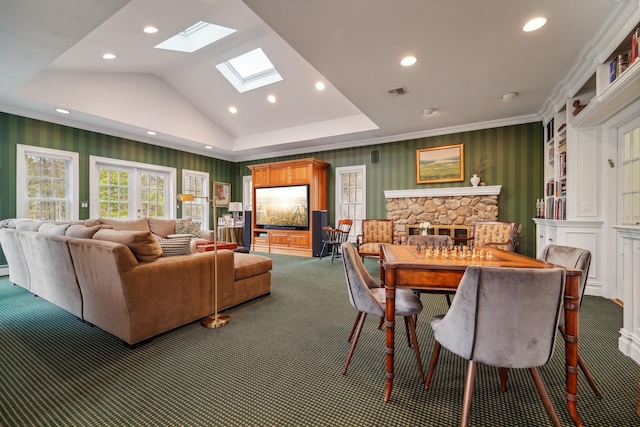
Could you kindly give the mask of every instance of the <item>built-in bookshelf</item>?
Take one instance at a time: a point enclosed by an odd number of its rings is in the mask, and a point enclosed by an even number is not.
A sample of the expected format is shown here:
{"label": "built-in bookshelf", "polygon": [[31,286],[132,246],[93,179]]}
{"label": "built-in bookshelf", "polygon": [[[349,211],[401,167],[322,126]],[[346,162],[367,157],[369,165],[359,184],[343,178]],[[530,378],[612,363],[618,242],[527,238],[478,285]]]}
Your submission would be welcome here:
{"label": "built-in bookshelf", "polygon": [[567,154],[566,145],[566,112],[563,110],[558,113],[549,121],[545,127],[547,158],[547,165],[545,168],[545,174],[546,190],[545,188],[544,218],[549,219],[562,220],[566,220],[566,205],[567,165],[566,158]]}

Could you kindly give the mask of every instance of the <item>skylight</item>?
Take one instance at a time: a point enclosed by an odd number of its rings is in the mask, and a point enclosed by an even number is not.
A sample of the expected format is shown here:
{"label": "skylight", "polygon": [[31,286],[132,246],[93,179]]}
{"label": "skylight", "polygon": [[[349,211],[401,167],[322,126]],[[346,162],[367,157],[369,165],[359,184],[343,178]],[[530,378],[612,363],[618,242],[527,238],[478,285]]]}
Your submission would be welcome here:
{"label": "skylight", "polygon": [[201,21],[184,30],[161,43],[155,46],[155,48],[169,50],[191,53],[217,41],[235,32],[235,29],[225,27]]}
{"label": "skylight", "polygon": [[283,79],[264,52],[260,47],[254,50],[215,66],[233,86],[241,93],[277,82]]}

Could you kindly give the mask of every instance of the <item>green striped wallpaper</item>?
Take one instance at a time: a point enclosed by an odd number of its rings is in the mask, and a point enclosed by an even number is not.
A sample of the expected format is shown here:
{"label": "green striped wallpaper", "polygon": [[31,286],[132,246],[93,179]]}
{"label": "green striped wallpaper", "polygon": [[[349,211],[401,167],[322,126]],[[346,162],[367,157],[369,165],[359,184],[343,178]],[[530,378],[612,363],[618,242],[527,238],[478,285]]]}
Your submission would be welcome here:
{"label": "green striped wallpaper", "polygon": [[[246,165],[314,156],[330,164],[328,180],[328,202],[329,218],[333,218],[335,193],[334,171],[336,167],[367,164],[367,216],[371,218],[386,216],[384,190],[458,186],[468,186],[468,165],[474,163],[484,152],[488,159],[496,161],[496,167],[483,178],[487,185],[501,184],[500,208],[500,220],[512,220],[523,224],[522,253],[535,256],[535,227],[531,220],[535,213],[535,200],[543,195],[543,147],[542,126],[539,122],[519,125],[361,147],[314,152],[293,156],[270,158],[257,161],[234,163],[89,131],[58,125],[0,112],[0,219],[15,217],[16,212],[15,181],[15,169],[16,143],[78,152],[80,156],[80,200],[89,200],[88,178],[89,156],[92,155],[153,164],[177,168],[179,177],[183,168],[208,172],[212,180],[232,183],[232,200],[242,200],[242,176],[251,174]],[[416,149],[464,142],[465,152],[465,183],[416,184],[415,167]],[[370,152],[379,150],[379,163],[370,164]],[[88,218],[88,209],[80,209],[80,218]],[[7,264],[2,254],[0,265]]]}
{"label": "green striped wallpaper", "polygon": [[[481,178],[489,185],[503,185],[499,201],[499,219],[523,224],[523,236],[521,240],[521,252],[535,257],[535,224],[530,220],[535,214],[535,200],[542,197],[543,179],[543,128],[540,122],[482,130],[361,147],[310,153],[301,155],[273,158],[256,161],[237,163],[240,175],[247,175],[251,172],[246,165],[310,157],[315,157],[330,164],[328,184],[328,216],[333,219],[335,199],[335,167],[366,164],[367,168],[367,218],[386,218],[386,202],[383,191],[404,189],[470,186],[468,166],[474,164],[484,152],[488,160],[495,160],[495,168]],[[465,182],[430,184],[416,184],[416,149],[464,143],[465,161]],[[375,164],[370,163],[370,152],[379,150],[379,162]]]}

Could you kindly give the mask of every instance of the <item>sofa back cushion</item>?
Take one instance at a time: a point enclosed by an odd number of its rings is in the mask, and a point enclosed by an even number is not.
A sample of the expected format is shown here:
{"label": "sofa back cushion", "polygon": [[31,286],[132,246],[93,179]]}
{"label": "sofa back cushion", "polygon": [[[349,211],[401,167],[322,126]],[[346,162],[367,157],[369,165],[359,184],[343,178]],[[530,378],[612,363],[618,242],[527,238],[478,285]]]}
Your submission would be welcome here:
{"label": "sofa back cushion", "polygon": [[174,234],[175,230],[176,220],[171,219],[147,218],[148,222],[149,230],[154,234],[159,236],[163,238],[167,238],[169,234]]}
{"label": "sofa back cushion", "polygon": [[104,224],[112,226],[114,231],[150,231],[148,224],[147,218],[143,218],[132,220],[115,219],[107,218],[100,218],[100,224]]}
{"label": "sofa back cushion", "polygon": [[94,234],[93,239],[98,240],[104,240],[122,244],[128,246],[138,261],[143,262],[153,261],[162,255],[162,249],[159,244],[150,231],[129,231],[105,229],[100,229]]}
{"label": "sofa back cushion", "polygon": [[43,222],[42,221],[24,220],[26,221],[21,221],[16,223],[15,228],[16,230],[23,231],[38,231]]}
{"label": "sofa back cushion", "polygon": [[82,238],[91,239],[94,235],[101,227],[100,225],[97,225],[89,227],[83,225],[77,224],[72,224],[66,231],[66,236],[76,238]]}

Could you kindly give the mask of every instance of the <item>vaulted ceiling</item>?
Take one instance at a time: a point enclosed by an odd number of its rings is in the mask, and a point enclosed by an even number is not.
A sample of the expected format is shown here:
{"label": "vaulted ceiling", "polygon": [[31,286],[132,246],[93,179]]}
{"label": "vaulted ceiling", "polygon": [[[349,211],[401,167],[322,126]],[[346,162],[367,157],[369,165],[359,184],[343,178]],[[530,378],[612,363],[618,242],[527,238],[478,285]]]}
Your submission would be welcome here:
{"label": "vaulted ceiling", "polygon": [[[326,0],[322,1],[278,0],[11,0],[3,2],[0,24],[0,110],[11,113],[233,161],[391,141],[445,133],[541,120],[541,111],[615,7],[614,0]],[[240,94],[218,71],[215,66],[260,46],[284,80]],[[237,30],[221,40],[191,53],[154,49],[157,44],[202,20]],[[522,26],[537,15],[547,17],[548,23],[537,32],[523,33]],[[415,66],[401,67],[400,60],[409,54],[418,58]],[[160,30],[154,34],[145,34],[142,29],[150,24]],[[501,98],[509,91],[518,95],[509,101]],[[402,89],[406,94],[390,96],[392,89]],[[102,59],[104,53],[114,53],[116,59]],[[316,82],[324,82],[325,90],[316,90]],[[276,103],[267,102],[268,94],[276,96]],[[67,109],[69,114],[56,113],[55,108]],[[428,108],[435,110],[430,116],[422,113]],[[228,112],[233,105],[238,113]]]}

